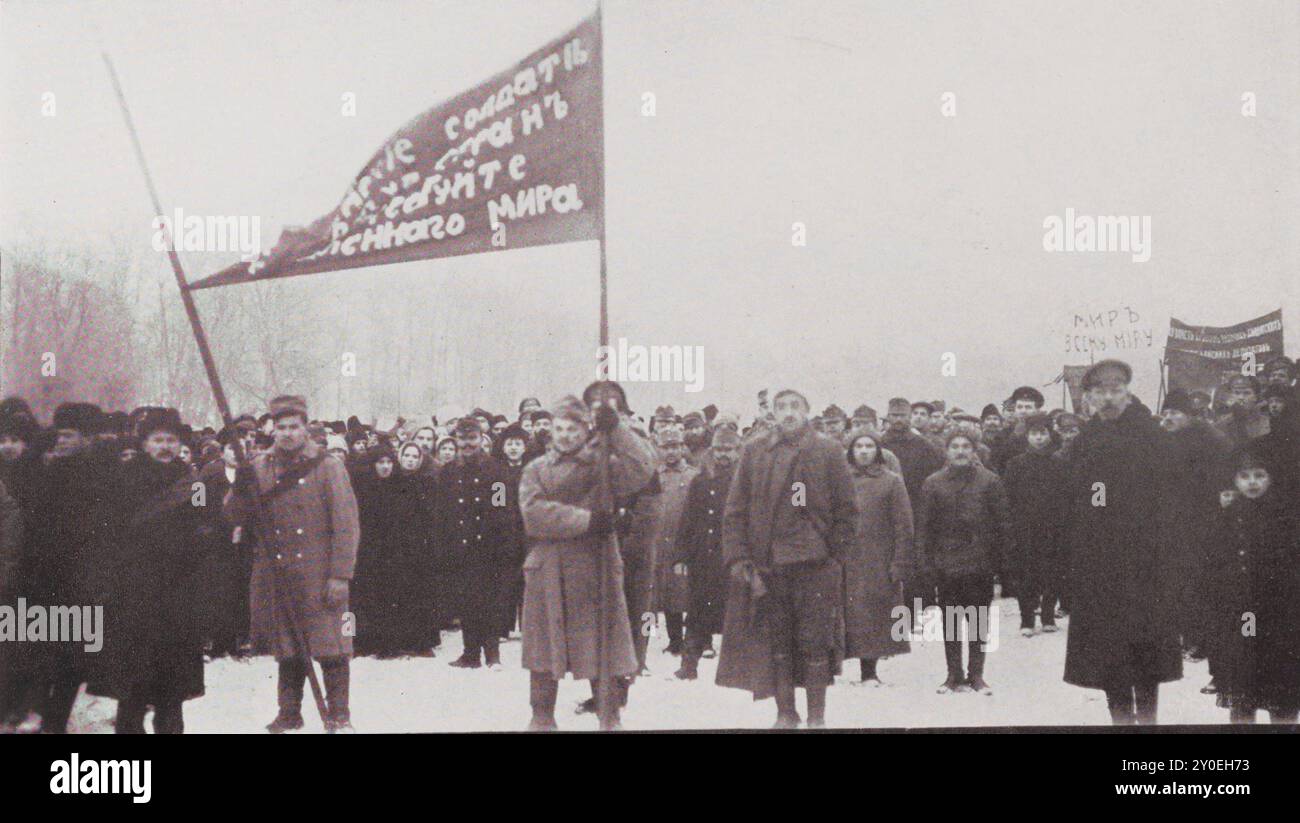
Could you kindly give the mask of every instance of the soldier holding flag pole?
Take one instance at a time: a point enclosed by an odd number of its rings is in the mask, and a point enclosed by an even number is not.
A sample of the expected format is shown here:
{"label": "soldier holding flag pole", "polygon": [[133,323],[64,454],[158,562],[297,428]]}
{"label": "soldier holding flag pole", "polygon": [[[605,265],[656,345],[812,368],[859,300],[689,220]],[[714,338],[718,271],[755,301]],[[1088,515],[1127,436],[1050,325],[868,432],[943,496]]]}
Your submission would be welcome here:
{"label": "soldier holding flag pole", "polygon": [[[569,394],[553,405],[553,432],[549,452],[526,466],[520,487],[520,508],[531,547],[524,565],[525,580],[522,663],[530,672],[531,730],[554,730],[558,681],[570,673],[577,679],[606,680],[596,685],[607,690],[614,679],[632,676],[638,669],[622,587],[622,562],[610,541],[616,523],[609,500],[634,494],[651,480],[654,470],[653,449],[621,420],[613,403],[602,393],[594,413],[583,401]],[[602,729],[618,728],[618,699],[614,697],[602,701]],[[606,452],[608,456],[608,489],[602,488]]]}

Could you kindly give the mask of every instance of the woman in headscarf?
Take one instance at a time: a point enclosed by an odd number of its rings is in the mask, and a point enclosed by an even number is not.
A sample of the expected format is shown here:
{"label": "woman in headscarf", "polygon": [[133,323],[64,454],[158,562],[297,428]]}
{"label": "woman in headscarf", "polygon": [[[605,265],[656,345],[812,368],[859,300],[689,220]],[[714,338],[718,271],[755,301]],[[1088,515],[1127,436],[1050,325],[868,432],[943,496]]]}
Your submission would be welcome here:
{"label": "woman in headscarf", "polygon": [[385,565],[381,595],[386,601],[383,608],[392,618],[394,652],[432,657],[434,649],[440,644],[433,545],[433,477],[424,471],[427,458],[422,447],[413,441],[403,445],[398,453],[398,467],[394,474],[394,502],[389,525],[387,547],[392,555],[392,562]]}
{"label": "woman in headscarf", "polygon": [[[903,584],[913,570],[913,517],[911,505],[902,476],[887,469],[879,436],[872,432],[859,430],[847,442],[847,458],[851,469],[858,512],[857,534],[852,553],[845,561],[845,599],[846,657],[859,657],[861,668],[861,685],[881,686],[876,667],[878,659],[910,651],[905,630],[910,627],[910,618],[897,619],[893,611],[903,604]],[[894,631],[896,622],[902,627],[902,633]]]}
{"label": "woman in headscarf", "polygon": [[392,595],[399,580],[400,566],[395,562],[393,528],[399,523],[395,516],[398,499],[396,453],[386,444],[382,444],[355,459],[352,479],[359,510],[360,536],[350,602],[356,619],[354,653],[358,655],[374,654],[382,658],[394,656],[398,650],[394,642],[394,636],[399,626]]}

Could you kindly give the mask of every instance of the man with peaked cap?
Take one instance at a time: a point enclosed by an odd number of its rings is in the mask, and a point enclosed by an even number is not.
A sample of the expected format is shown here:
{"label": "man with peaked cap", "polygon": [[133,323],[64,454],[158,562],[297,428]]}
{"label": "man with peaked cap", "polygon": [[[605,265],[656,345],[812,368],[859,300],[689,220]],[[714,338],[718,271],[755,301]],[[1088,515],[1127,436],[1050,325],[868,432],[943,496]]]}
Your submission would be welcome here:
{"label": "man with peaked cap", "polygon": [[710,432],[707,421],[702,413],[697,411],[691,411],[682,417],[682,431],[685,444],[688,451],[686,459],[689,464],[698,468],[709,452],[710,444]]}
{"label": "man with peaked cap", "polygon": [[[531,730],[554,730],[558,681],[568,674],[593,681],[601,674],[598,649],[603,648],[607,664],[605,674],[612,678],[630,677],[639,671],[624,597],[622,559],[608,544],[616,526],[616,514],[600,500],[602,447],[609,447],[609,492],[615,500],[635,494],[654,478],[654,452],[647,440],[631,432],[615,407],[603,402],[595,414],[579,399],[569,394],[552,407],[554,429],[549,451],[525,466],[520,489],[520,508],[531,547],[524,565],[525,585],[522,628],[522,664],[530,673]],[[612,707],[608,714],[611,728],[617,724],[617,709]],[[602,610],[601,589],[606,588],[610,599]],[[608,576],[603,587],[599,572],[604,564]],[[606,551],[608,563],[601,564],[600,553]],[[603,612],[607,622],[601,626],[598,616]]]}
{"label": "man with peaked cap", "polygon": [[349,585],[353,576],[359,535],[357,505],[345,465],[308,437],[308,408],[303,397],[284,395],[271,400],[270,411],[274,425],[274,447],[242,467],[223,504],[231,523],[258,534],[249,591],[253,644],[274,654],[278,664],[278,714],[266,729],[274,734],[303,728],[301,707],[307,671],[290,619],[291,613],[313,659],[321,664],[328,707],[325,725],[327,732],[352,732],[349,704],[352,641],[348,610]]}
{"label": "man with peaked cap", "polygon": [[509,480],[504,467],[483,448],[482,435],[477,419],[466,417],[459,420],[452,433],[458,446],[456,459],[442,467],[434,488],[436,536],[449,562],[450,572],[459,581],[450,589],[457,594],[464,643],[462,655],[449,664],[455,667],[500,669],[499,643],[501,618],[507,593],[505,588],[517,541],[515,520],[509,507],[512,497],[508,491]]}
{"label": "man with peaked cap", "polygon": [[653,525],[656,578],[656,602],[653,610],[664,613],[668,637],[668,653],[674,655],[682,654],[685,637],[685,615],[690,601],[686,567],[677,538],[688,489],[700,470],[689,464],[685,458],[687,450],[681,428],[674,426],[657,428],[656,437],[659,459],[657,469],[659,493],[656,497]]}
{"label": "man with peaked cap", "polygon": [[693,680],[698,677],[698,661],[707,650],[712,648],[713,636],[722,631],[727,589],[727,577],[722,558],[722,530],[724,510],[741,445],[741,437],[729,428],[719,428],[713,434],[710,463],[691,481],[676,542],[678,551],[686,567],[689,593],[685,642],[681,668],[674,674],[680,679]]}
{"label": "man with peaked cap", "polygon": [[862,404],[854,410],[851,425],[851,430],[858,430],[869,431],[874,433],[878,433],[878,420],[876,411],[868,405]]}
{"label": "man with peaked cap", "polygon": [[836,439],[840,438],[846,433],[848,426],[848,420],[844,411],[835,404],[831,404],[822,412],[823,428],[824,433]]}
{"label": "man with peaked cap", "polygon": [[1133,372],[1125,362],[1107,359],[1092,365],[1083,376],[1083,387],[1095,412],[1074,443],[1067,486],[1069,511],[1065,537],[1068,553],[1067,583],[1071,598],[1064,680],[1076,686],[1105,690],[1113,724],[1153,724],[1156,719],[1158,685],[1182,677],[1182,659],[1177,626],[1167,619],[1162,607],[1177,598],[1167,571],[1160,562],[1160,488],[1152,479],[1164,471],[1161,431],[1149,409],[1128,391]]}

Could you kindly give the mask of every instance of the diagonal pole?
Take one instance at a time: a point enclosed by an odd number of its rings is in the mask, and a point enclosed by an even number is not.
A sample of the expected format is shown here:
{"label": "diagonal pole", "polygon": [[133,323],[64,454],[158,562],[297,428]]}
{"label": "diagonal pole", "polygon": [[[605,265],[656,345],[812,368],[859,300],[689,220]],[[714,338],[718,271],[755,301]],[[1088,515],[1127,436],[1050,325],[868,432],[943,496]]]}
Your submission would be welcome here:
{"label": "diagonal pole", "polygon": [[[224,423],[229,424],[232,418],[229,405],[219,378],[207,339],[175,247],[172,226],[168,232],[167,254],[174,273],[188,320],[196,341],[204,368],[213,394]],[[113,64],[107,53],[102,53],[140,167],[150,196],[155,216],[163,214],[157,193],[143,153],[142,147]]]}

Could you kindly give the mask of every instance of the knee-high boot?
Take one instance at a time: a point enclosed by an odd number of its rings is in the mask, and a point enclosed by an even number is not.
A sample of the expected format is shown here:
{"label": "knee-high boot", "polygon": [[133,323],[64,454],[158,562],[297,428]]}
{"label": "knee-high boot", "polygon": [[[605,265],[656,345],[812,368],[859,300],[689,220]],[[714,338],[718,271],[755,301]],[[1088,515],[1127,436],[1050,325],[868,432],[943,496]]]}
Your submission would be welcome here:
{"label": "knee-high boot", "polygon": [[801,719],[796,709],[793,661],[787,656],[776,656],[774,660],[775,678],[775,697],[777,705],[777,719],[775,728],[782,729],[790,729],[797,728]]}
{"label": "knee-high boot", "polygon": [[532,718],[528,727],[528,731],[552,731],[558,728],[555,718],[555,710],[558,693],[558,682],[546,672],[530,671],[530,704],[532,711]]}

